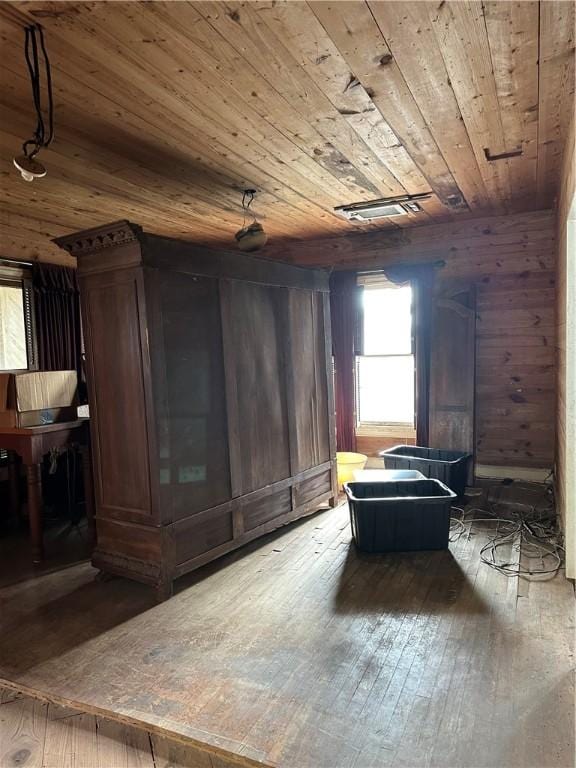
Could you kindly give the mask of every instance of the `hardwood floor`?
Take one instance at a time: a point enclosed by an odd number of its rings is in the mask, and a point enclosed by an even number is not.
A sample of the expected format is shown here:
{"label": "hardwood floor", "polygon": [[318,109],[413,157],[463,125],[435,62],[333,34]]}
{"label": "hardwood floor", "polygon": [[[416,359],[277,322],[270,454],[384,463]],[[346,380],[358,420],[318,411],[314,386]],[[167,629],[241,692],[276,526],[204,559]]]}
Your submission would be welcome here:
{"label": "hardwood floor", "polygon": [[144,586],[122,580],[94,581],[95,571],[85,564],[0,590],[0,678],[28,693],[38,692],[59,704],[74,705],[93,716],[107,716],[168,736],[176,734],[217,755],[291,768],[366,768],[438,766],[449,768],[573,766],[574,697],[572,671],[574,601],[573,586],[560,575],[544,582],[507,578],[479,562],[479,551],[488,538],[483,524],[451,544],[450,551],[372,556],[359,554],[350,542],[347,508],[341,506],[295,524],[179,580],[173,599],[157,606]]}
{"label": "hardwood floor", "polygon": [[39,564],[33,563],[31,539],[27,525],[20,525],[16,531],[4,531],[0,538],[0,589],[22,581],[33,579],[70,566],[89,561],[91,549],[86,519],[82,518],[79,525],[72,525],[66,521],[54,521],[49,525],[44,524],[44,539],[45,559]]}
{"label": "hardwood floor", "polygon": [[239,764],[229,762],[170,739],[114,721],[22,695],[9,689],[0,687],[0,767],[5,768],[32,766],[36,768],[223,768]]}

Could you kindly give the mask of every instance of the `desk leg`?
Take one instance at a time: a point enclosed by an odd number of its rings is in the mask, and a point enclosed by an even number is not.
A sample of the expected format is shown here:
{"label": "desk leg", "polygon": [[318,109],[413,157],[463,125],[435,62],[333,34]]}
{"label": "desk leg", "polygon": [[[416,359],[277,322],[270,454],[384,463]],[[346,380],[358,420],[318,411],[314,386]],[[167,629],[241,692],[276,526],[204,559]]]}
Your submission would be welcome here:
{"label": "desk leg", "polygon": [[31,464],[26,466],[28,497],[28,507],[29,521],[32,544],[33,563],[38,563],[42,561],[43,557],[42,508],[41,464]]}

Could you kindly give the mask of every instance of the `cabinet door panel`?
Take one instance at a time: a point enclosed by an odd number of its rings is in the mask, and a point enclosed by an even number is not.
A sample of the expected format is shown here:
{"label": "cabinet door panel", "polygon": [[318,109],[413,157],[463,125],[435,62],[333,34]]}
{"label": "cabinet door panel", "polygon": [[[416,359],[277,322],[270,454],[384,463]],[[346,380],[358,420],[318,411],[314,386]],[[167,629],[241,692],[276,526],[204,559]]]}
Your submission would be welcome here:
{"label": "cabinet door panel", "polygon": [[82,295],[91,407],[93,411],[93,436],[95,461],[98,468],[96,475],[97,514],[135,519],[152,516],[149,459],[148,398],[146,391],[146,381],[149,364],[142,338],[142,325],[145,312],[140,272],[126,270],[120,274],[89,276],[82,279]]}
{"label": "cabinet door panel", "polygon": [[231,498],[221,328],[217,279],[153,270],[148,273],[149,293],[156,298],[151,302],[157,320],[151,324],[156,330],[152,337],[154,344],[154,373],[159,441],[159,481],[165,523],[169,516],[175,520],[222,503]]}
{"label": "cabinet door panel", "polygon": [[[430,426],[429,445],[436,447],[474,453],[475,344],[475,291],[472,285],[455,283],[447,285],[435,301],[433,320],[433,334],[431,350],[430,404]],[[470,462],[468,482],[473,483],[473,462]]]}
{"label": "cabinet door panel", "polygon": [[173,527],[175,546],[175,563],[180,564],[216,549],[232,541],[233,537],[233,520],[229,503],[212,508],[176,522]]}
{"label": "cabinet door panel", "polygon": [[288,289],[288,340],[289,358],[287,367],[290,409],[289,407],[292,475],[330,460],[328,391],[322,294],[308,290]]}
{"label": "cabinet door panel", "polygon": [[286,289],[224,279],[221,283],[221,300],[229,428],[231,472],[233,496],[241,495],[290,476],[284,349],[286,341],[285,317],[286,303]]}

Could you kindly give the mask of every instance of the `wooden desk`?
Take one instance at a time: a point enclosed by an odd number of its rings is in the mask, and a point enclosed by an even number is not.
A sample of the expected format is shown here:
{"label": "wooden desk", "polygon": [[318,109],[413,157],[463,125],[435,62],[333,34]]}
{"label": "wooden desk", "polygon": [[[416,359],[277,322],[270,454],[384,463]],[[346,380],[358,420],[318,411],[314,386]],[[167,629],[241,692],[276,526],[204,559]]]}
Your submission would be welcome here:
{"label": "wooden desk", "polygon": [[[28,495],[28,509],[33,558],[34,562],[40,562],[43,558],[42,509],[42,483],[41,464],[43,456],[54,448],[65,448],[78,445],[81,453],[88,523],[90,535],[94,537],[94,514],[92,480],[89,446],[89,424],[86,418],[77,421],[25,428],[12,428],[0,427],[0,448],[18,454],[26,468]],[[9,468],[10,472],[10,487],[13,505],[18,506],[18,495],[17,466],[11,456]]]}

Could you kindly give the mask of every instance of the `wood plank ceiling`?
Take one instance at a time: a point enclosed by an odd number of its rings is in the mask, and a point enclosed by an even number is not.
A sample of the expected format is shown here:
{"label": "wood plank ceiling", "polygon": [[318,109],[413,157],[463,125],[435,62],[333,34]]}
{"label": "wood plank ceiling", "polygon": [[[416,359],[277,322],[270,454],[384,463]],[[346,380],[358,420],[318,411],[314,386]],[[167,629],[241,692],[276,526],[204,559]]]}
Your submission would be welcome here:
{"label": "wood plank ceiling", "polygon": [[[48,241],[51,237],[126,216],[152,231],[211,244],[233,244],[233,234],[241,225],[241,189],[254,186],[259,192],[255,206],[272,240],[322,238],[358,230],[405,227],[462,217],[550,208],[556,192],[561,154],[574,97],[574,4],[570,2],[445,2],[158,2],[150,3],[4,2],[0,4],[1,75],[0,196],[2,204],[0,255],[22,258],[63,257]],[[23,51],[24,25],[42,23],[52,63],[56,106],[56,139],[42,155],[48,176],[29,185],[21,180],[11,162],[35,124]],[[431,191],[422,213],[366,224],[348,223],[332,212],[335,206],[374,198]],[[488,157],[520,149],[522,156],[489,162]]]}

